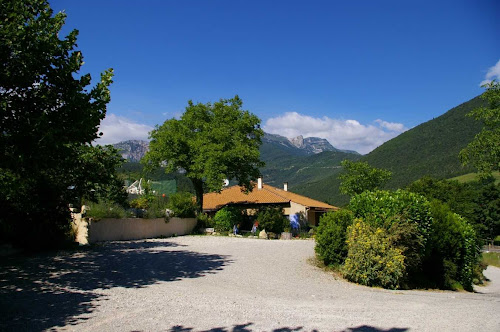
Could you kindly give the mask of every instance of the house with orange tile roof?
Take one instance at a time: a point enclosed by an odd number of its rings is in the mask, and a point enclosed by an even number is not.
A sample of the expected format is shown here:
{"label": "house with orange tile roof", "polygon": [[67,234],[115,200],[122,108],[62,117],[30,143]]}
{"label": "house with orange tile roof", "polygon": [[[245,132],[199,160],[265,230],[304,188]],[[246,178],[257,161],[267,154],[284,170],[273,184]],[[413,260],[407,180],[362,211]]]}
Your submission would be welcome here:
{"label": "house with orange tile roof", "polygon": [[204,195],[203,202],[203,211],[207,213],[212,214],[226,206],[235,206],[255,211],[261,206],[266,205],[270,205],[281,206],[284,210],[285,217],[298,213],[303,213],[311,225],[317,225],[321,215],[329,211],[334,211],[339,209],[334,206],[288,191],[288,184],[284,183],[283,190],[263,183],[260,177],[255,188],[250,193],[245,193],[240,186],[232,186],[224,189],[219,193],[208,193]]}

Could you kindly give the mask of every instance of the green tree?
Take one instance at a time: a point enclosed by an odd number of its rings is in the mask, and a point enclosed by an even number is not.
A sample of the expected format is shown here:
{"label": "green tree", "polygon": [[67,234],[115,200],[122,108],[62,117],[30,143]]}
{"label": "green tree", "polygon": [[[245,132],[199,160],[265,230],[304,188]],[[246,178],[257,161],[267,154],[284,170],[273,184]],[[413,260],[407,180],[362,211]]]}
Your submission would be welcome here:
{"label": "green tree", "polygon": [[319,258],[323,261],[325,265],[332,265],[337,266],[343,264],[348,253],[347,236],[347,229],[352,223],[354,219],[354,216],[352,212],[346,209],[342,209],[335,212],[329,212],[321,216],[318,228],[317,229],[315,250]]}
{"label": "green tree", "polygon": [[485,123],[483,129],[477,134],[472,142],[460,152],[459,156],[463,165],[471,164],[477,168],[479,172],[479,177],[484,178],[490,176],[493,171],[500,171],[500,83],[494,80],[482,86],[486,88],[486,90],[481,97],[488,101],[488,107],[481,107],[474,110],[467,115]]}
{"label": "green tree", "polygon": [[349,160],[345,160],[340,163],[344,171],[343,173],[338,176],[341,181],[340,188],[340,192],[346,195],[353,196],[361,193],[365,191],[372,191],[378,189],[390,179],[392,175],[391,171],[371,167],[367,162],[354,162]]}
{"label": "green tree", "polygon": [[282,207],[278,206],[262,206],[259,210],[257,217],[258,222],[259,220],[259,229],[263,229],[267,232],[272,232],[276,234],[283,232],[285,227],[289,227],[289,222],[288,218],[284,217],[284,212]]}
{"label": "green tree", "polygon": [[242,100],[237,96],[231,99],[222,99],[215,103],[197,104],[189,101],[185,111],[180,119],[170,119],[150,133],[150,149],[141,161],[150,169],[164,165],[167,173],[180,170],[185,172],[186,177],[190,179],[195,189],[198,213],[202,211],[203,201],[203,193],[208,192],[220,192],[223,186],[224,179],[235,179],[247,190],[252,190],[252,182],[256,180],[260,174],[259,167],[263,167],[264,163],[260,161],[259,148],[263,132],[260,128],[260,119],[251,113],[242,109]]}
{"label": "green tree", "polygon": [[106,106],[110,99],[108,86],[112,83],[112,69],[103,73],[99,82],[91,89],[86,88],[91,84],[91,75],[78,73],[84,61],[81,52],[75,50],[78,31],[73,29],[63,40],[58,37],[65,20],[65,13],[54,14],[46,0],[12,0],[0,2],[0,155],[0,203],[2,210],[0,217],[0,240],[38,248],[42,246],[56,245],[71,232],[71,226],[68,205],[75,197],[82,197],[97,189],[95,180],[111,183],[109,165],[116,165],[112,151],[91,146],[91,142],[99,137],[98,127],[106,112]]}

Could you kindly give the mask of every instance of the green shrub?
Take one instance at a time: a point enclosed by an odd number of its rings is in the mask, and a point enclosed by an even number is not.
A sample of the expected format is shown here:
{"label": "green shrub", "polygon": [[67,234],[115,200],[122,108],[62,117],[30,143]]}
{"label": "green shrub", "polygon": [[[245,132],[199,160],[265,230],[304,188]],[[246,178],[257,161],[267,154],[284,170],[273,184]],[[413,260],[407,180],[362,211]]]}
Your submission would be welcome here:
{"label": "green shrub", "polygon": [[351,225],[354,218],[353,212],[344,209],[334,212],[329,212],[321,216],[317,229],[315,250],[319,258],[323,261],[325,265],[342,265],[347,255],[348,249],[346,241],[347,237],[347,227]]}
{"label": "green shrub", "polygon": [[353,282],[368,286],[380,286],[386,288],[399,288],[406,275],[405,262],[405,258],[401,250],[393,246],[390,236],[385,228],[374,227],[358,219],[347,229],[348,238],[347,240],[348,248],[348,253],[342,270],[344,277]]}
{"label": "green shrub", "polygon": [[479,250],[474,229],[466,220],[457,214],[452,212],[446,204],[436,200],[431,203],[432,210],[432,214],[434,221],[431,228],[431,234],[428,245],[428,251],[424,266],[425,273],[428,280],[438,287],[450,289],[463,288],[467,290],[472,290],[473,279],[478,277],[476,272],[476,268],[479,262]]}
{"label": "green shrub", "polygon": [[418,194],[402,190],[392,192],[387,191],[365,192],[352,198],[349,206],[356,218],[360,218],[374,227],[378,227],[385,228],[388,232],[394,245],[402,251],[407,259],[407,270],[411,278],[417,275],[414,274],[422,269],[420,263],[425,255],[425,249],[432,221],[431,209],[429,201],[423,196]]}
{"label": "green shrub", "polygon": [[185,218],[190,218],[195,217],[196,205],[191,194],[187,192],[180,192],[175,194],[174,194],[169,197],[169,202],[168,206],[174,213],[174,217]]}
{"label": "green shrub", "polygon": [[210,228],[214,227],[214,222],[212,218],[207,214],[205,213],[201,213],[203,214],[198,214],[196,218],[197,218],[197,222],[196,226],[194,230],[195,233],[201,233],[206,228]]}
{"label": "green shrub", "polygon": [[142,196],[140,197],[139,197],[130,201],[129,206],[130,204],[130,207],[138,209],[148,209],[150,205],[150,202],[146,196]]}
{"label": "green shrub", "polygon": [[231,231],[233,228],[233,226],[239,224],[241,220],[241,210],[233,207],[225,207],[218,211],[215,215],[213,220],[214,224],[214,227],[217,232],[222,232]]}
{"label": "green shrub", "polygon": [[365,192],[352,198],[349,207],[354,214],[356,218],[360,218],[370,223],[372,226],[388,228],[395,222],[402,221],[416,224],[419,232],[423,238],[424,244],[428,236],[432,221],[429,201],[424,196],[404,190],[398,190],[394,192],[386,191]]}
{"label": "green shrub", "polygon": [[500,246],[500,235],[499,235],[495,237],[493,243],[494,245],[499,246]]}
{"label": "green shrub", "polygon": [[267,233],[272,233],[279,234],[284,231],[284,227],[289,227],[289,221],[283,214],[283,210],[281,207],[265,206],[260,208],[258,213],[257,218],[259,222],[259,229],[265,229]]}
{"label": "green shrub", "polygon": [[105,202],[101,202],[97,203],[90,203],[89,207],[86,213],[86,217],[97,219],[108,218],[125,218],[127,214],[124,208],[117,204]]}

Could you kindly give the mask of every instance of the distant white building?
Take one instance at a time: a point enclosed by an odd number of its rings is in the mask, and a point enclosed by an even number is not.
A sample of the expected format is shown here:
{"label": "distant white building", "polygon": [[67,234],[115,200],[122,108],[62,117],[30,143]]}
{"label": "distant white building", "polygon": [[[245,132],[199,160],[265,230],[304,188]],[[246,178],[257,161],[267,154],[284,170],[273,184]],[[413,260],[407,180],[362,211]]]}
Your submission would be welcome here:
{"label": "distant white building", "polygon": [[146,192],[145,191],[142,184],[143,180],[142,178],[139,180],[137,180],[131,184],[131,185],[126,188],[126,192],[129,194],[142,195]]}

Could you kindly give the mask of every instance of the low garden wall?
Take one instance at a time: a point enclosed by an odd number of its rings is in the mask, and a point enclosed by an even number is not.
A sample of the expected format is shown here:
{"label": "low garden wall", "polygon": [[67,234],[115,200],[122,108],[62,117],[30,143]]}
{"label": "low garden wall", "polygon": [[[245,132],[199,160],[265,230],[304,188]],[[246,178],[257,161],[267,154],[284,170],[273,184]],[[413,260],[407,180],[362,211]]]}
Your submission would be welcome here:
{"label": "low garden wall", "polygon": [[114,219],[110,218],[104,218],[97,221],[93,220],[88,221],[81,218],[75,218],[75,223],[77,227],[77,241],[82,244],[93,243],[101,241],[133,240],[149,238],[166,237],[174,235],[183,235],[191,233],[196,225],[196,218],[180,218],[172,217],[167,223],[164,218],[153,219],[131,218]]}

